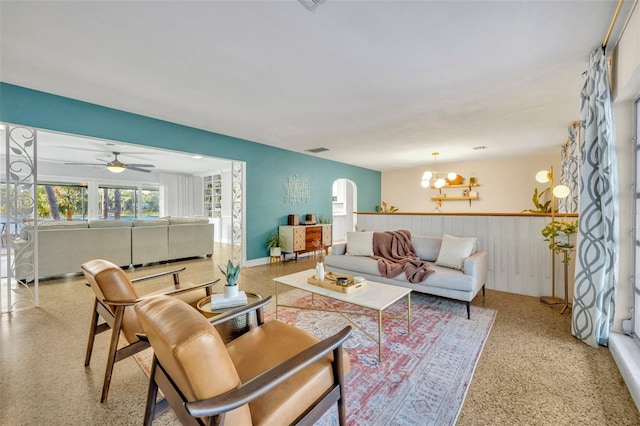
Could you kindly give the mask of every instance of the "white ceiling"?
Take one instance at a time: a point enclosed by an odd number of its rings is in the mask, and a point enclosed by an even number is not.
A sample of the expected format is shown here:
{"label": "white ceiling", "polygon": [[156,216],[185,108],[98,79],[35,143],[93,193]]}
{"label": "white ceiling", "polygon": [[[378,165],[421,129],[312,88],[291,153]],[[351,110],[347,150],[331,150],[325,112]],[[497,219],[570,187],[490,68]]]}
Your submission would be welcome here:
{"label": "white ceiling", "polygon": [[[440,162],[494,158],[544,150],[565,143],[568,125],[579,116],[579,95],[589,53],[602,42],[618,1],[357,1],[329,0],[312,13],[296,1],[263,1],[1,2],[0,77],[2,81],[296,151],[326,146],[330,151],[312,155],[378,170],[421,166],[432,162],[431,151],[440,151]],[[624,10],[617,23],[627,21]]]}

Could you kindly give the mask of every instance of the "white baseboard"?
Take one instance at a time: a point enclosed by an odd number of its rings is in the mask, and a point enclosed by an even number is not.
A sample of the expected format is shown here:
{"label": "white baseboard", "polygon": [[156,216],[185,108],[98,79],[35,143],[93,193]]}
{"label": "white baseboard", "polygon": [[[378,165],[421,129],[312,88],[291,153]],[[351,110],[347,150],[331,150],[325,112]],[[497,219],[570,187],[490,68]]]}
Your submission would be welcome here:
{"label": "white baseboard", "polygon": [[609,339],[609,348],[633,399],[639,412],[640,410],[640,345],[632,337],[619,333],[612,332]]}

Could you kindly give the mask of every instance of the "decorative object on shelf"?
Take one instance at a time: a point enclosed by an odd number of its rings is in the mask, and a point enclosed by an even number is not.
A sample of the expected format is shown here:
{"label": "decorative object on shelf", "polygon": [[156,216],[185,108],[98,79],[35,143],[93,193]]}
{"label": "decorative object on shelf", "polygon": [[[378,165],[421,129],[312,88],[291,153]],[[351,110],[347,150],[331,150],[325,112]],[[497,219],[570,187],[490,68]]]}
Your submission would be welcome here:
{"label": "decorative object on shelf", "polygon": [[292,226],[296,226],[299,225],[299,215],[297,214],[292,214],[288,215],[288,225]]}
{"label": "decorative object on shelf", "polygon": [[229,259],[226,266],[226,270],[222,268],[222,266],[218,265],[221,272],[225,275],[227,283],[224,287],[224,297],[229,298],[238,297],[238,288],[237,281],[240,271],[240,265],[235,266]]}
{"label": "decorative object on shelf", "polygon": [[388,204],[384,201],[382,201],[381,205],[377,205],[376,208],[376,212],[389,213],[397,212],[398,208],[394,206],[388,206]]}
{"label": "decorative object on shelf", "polygon": [[332,217],[330,216],[324,216],[322,215],[318,217],[318,224],[331,224],[332,222]]}
{"label": "decorative object on shelf", "polygon": [[214,174],[214,175],[203,176],[204,216],[210,218],[220,218],[222,215],[222,174]]}
{"label": "decorative object on shelf", "polygon": [[[535,188],[533,200],[535,204],[541,212],[548,212],[545,210],[550,210],[551,216],[551,223],[546,226],[543,232],[549,232],[550,248],[556,246],[555,239],[557,235],[551,231],[546,231],[550,226],[554,228],[556,210],[555,203],[555,198],[563,198],[568,196],[570,192],[568,187],[564,185],[560,185],[554,186],[554,177],[552,165],[548,170],[543,170],[538,172],[535,177],[536,181],[542,183],[550,182],[550,187],[538,194]],[[540,297],[540,301],[548,305],[557,305],[562,304],[566,301],[555,297],[555,258],[556,250],[552,250],[552,264],[551,268],[552,274],[552,296],[544,296]],[[541,196],[547,191],[551,191],[551,200],[543,204],[540,201]],[[565,252],[565,259],[568,259],[568,254]],[[565,298],[568,297],[565,290]],[[564,308],[563,313],[566,308],[566,303]],[[570,261],[566,260],[567,264]],[[565,281],[568,279],[565,276]]]}
{"label": "decorative object on shelf", "polygon": [[[434,170],[429,171],[425,171],[422,177],[421,185],[424,189],[432,186],[438,189],[444,187],[447,183],[452,184],[460,184],[464,182],[464,178],[456,173],[452,172],[438,171],[437,168],[437,156],[440,154],[437,152],[433,152],[432,154],[434,158]],[[446,179],[440,176],[445,176],[446,174]]]}
{"label": "decorative object on shelf", "polygon": [[[472,184],[471,182],[467,184],[448,184],[441,188],[438,188],[439,194],[431,197],[431,200],[436,201],[437,207],[433,212],[439,212],[442,205],[442,201],[466,200],[469,201],[469,206],[471,206],[471,201],[479,199],[478,192],[472,189],[478,187],[478,184]],[[453,188],[463,188],[462,194],[459,196],[450,196],[443,192],[443,190],[451,189]]]}

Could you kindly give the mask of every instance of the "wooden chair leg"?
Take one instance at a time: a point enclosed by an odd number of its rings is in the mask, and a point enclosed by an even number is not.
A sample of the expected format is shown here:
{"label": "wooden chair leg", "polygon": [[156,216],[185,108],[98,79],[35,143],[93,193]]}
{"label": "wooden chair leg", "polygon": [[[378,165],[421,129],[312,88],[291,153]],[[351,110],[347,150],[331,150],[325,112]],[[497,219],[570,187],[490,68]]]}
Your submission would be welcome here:
{"label": "wooden chair leg", "polygon": [[107,398],[113,369],[115,362],[117,349],[124,312],[125,306],[117,306],[115,313],[114,324],[112,329],[112,333],[110,341],[110,345],[107,357],[107,363],[106,367],[101,399],[101,403],[105,402]]}
{"label": "wooden chair leg", "polygon": [[98,301],[99,300],[95,299],[90,327],[85,360],[84,366],[88,366],[90,363],[96,332],[99,316],[97,309]]}
{"label": "wooden chair leg", "polygon": [[155,355],[154,355],[150,373],[149,385],[147,399],[145,409],[144,420],[143,424],[146,426],[151,426],[153,422],[155,415],[155,408],[158,390],[158,386],[155,381],[155,377],[157,366],[157,361]]}
{"label": "wooden chair leg", "polygon": [[333,351],[334,361],[334,381],[337,382],[340,389],[340,397],[337,403],[338,404],[339,426],[346,426],[346,405],[344,393],[344,384],[343,353],[342,346],[340,346]]}

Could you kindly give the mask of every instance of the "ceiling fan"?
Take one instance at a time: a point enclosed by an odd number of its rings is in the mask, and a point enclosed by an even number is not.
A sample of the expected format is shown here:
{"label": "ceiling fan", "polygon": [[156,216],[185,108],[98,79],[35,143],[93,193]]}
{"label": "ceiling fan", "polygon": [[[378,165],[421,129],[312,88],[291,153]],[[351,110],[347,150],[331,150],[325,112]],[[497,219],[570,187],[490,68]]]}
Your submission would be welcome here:
{"label": "ceiling fan", "polygon": [[118,160],[118,155],[120,155],[120,152],[112,152],[114,156],[114,159],[105,163],[64,163],[67,165],[73,165],[96,166],[104,166],[110,171],[114,173],[121,173],[127,169],[140,172],[144,172],[148,173],[151,171],[146,169],[156,167],[151,164],[126,164]]}

